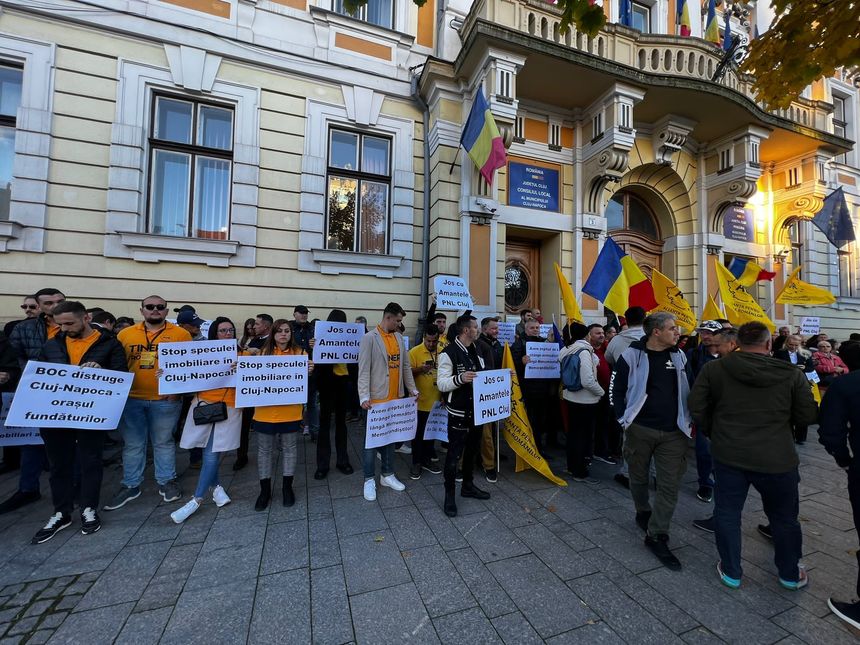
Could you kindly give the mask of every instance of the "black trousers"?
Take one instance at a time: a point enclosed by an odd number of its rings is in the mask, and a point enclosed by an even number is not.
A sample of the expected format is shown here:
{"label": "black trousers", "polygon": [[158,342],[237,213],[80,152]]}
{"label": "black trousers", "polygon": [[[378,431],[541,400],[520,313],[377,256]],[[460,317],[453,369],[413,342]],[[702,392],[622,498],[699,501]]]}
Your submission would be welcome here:
{"label": "black trousers", "polygon": [[[848,487],[849,499],[851,504],[855,528],[860,538],[860,466],[856,461],[850,467],[848,471]],[[860,598],[860,551],[857,552],[858,568],[858,573],[856,593]]]}
{"label": "black trousers", "polygon": [[621,438],[622,434],[621,429],[609,405],[608,394],[604,394],[599,403],[597,404],[598,408],[595,427],[595,435],[594,454],[605,457],[621,454]]}
{"label": "black trousers", "polygon": [[525,404],[527,414],[532,430],[535,441],[539,449],[545,448],[547,444],[547,426],[548,398],[546,393],[523,393],[523,400]]}
{"label": "black trousers", "polygon": [[808,426],[802,425],[793,425],[793,435],[795,441],[805,442],[807,440],[808,432]]}
{"label": "black trousers", "polygon": [[444,470],[445,492],[454,494],[455,486],[455,480],[461,456],[463,457],[462,464],[463,486],[471,485],[473,481],[473,472],[480,445],[482,434],[482,426],[475,427],[471,425],[463,426],[460,420],[449,416],[448,429],[448,451],[446,455]]}
{"label": "black trousers", "polygon": [[568,409],[568,430],[566,451],[568,471],[575,477],[585,478],[588,474],[588,469],[586,459],[591,456],[592,452],[594,434],[599,404],[583,404],[566,401]]}
{"label": "black trousers", "polygon": [[250,435],[250,430],[255,408],[242,408],[242,415],[240,435],[240,445],[237,451],[237,458],[243,458],[246,462],[248,458]]}
{"label": "black trousers", "polygon": [[417,414],[417,426],[415,438],[411,441],[412,455],[412,461],[413,465],[429,465],[432,454],[433,441],[424,440],[424,434],[426,426],[430,413],[419,410]]}
{"label": "black trousers", "polygon": [[71,515],[74,505],[75,488],[74,484],[76,460],[80,470],[80,507],[98,509],[103,473],[102,456],[105,432],[100,430],[49,429],[44,428],[40,431],[47,452],[50,468],[50,483],[54,508],[55,512]]}
{"label": "black trousers", "polygon": [[326,383],[318,389],[320,406],[319,433],[317,440],[317,469],[326,471],[330,469],[331,447],[330,426],[331,414],[335,415],[335,438],[336,464],[342,466],[348,464],[346,413],[349,400],[349,376],[333,376],[330,383]]}

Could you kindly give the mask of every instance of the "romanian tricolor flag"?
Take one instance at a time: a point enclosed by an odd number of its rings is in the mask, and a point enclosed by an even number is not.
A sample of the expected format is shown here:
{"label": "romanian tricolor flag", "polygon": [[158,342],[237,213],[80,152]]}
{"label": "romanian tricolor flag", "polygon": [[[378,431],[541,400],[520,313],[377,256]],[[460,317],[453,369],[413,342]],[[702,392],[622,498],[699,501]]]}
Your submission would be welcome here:
{"label": "romanian tricolor flag", "polygon": [[494,171],[498,168],[504,167],[506,163],[506,154],[501,135],[492,115],[491,111],[481,89],[479,88],[460,140],[461,144],[475,164],[481,174],[488,184],[492,185]]}
{"label": "romanian tricolor flag", "polygon": [[741,285],[745,287],[749,287],[753,285],[758,281],[767,280],[773,280],[776,274],[772,272],[765,270],[749,258],[734,257],[730,263],[728,269]]}
{"label": "romanian tricolor flag", "polygon": [[590,275],[582,289],[583,292],[603,302],[605,306],[620,316],[631,306],[641,306],[648,312],[659,306],[655,299],[651,283],[636,264],[611,238],[607,237]]}
{"label": "romanian tricolor flag", "polygon": [[706,23],[704,34],[704,40],[720,45],[720,37],[719,28],[716,16],[716,4],[715,0],[709,0]]}
{"label": "romanian tricolor flag", "polygon": [[680,35],[684,37],[689,37],[691,34],[691,23],[689,9],[687,2],[687,0],[678,0],[677,22],[680,30]]}

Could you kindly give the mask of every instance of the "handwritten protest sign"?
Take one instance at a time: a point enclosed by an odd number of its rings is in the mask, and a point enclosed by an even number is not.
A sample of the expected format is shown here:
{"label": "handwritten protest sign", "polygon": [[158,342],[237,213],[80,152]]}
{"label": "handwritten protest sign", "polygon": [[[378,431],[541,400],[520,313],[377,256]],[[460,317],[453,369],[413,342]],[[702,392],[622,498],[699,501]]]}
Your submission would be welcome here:
{"label": "handwritten protest sign", "polygon": [[511,374],[509,369],[499,369],[479,372],[473,383],[473,408],[475,426],[504,419],[511,415]]}
{"label": "handwritten protest sign", "polygon": [[543,338],[548,338],[551,332],[553,327],[552,323],[541,323],[539,327],[539,336]]}
{"label": "handwritten protest sign", "polygon": [[6,419],[7,426],[109,430],[115,429],[119,423],[134,376],[130,373],[94,368],[86,368],[70,365],[30,361],[25,367]]}
{"label": "handwritten protest sign", "polygon": [[308,360],[307,355],[268,355],[264,356],[239,356],[236,374],[236,408],[299,404],[307,403]]}
{"label": "handwritten protest sign", "polygon": [[39,428],[35,427],[30,428],[26,427],[16,427],[6,424],[6,420],[9,408],[13,399],[13,392],[4,392],[2,395],[2,404],[0,404],[0,446],[38,445],[43,443],[40,435]]}
{"label": "handwritten protest sign", "polygon": [[524,378],[535,378],[556,379],[560,378],[560,366],[558,358],[559,352],[558,344],[552,343],[526,342],[526,353],[530,358],[530,362],[526,364]]}
{"label": "handwritten protest sign", "polygon": [[368,412],[365,443],[366,449],[388,445],[395,442],[411,441],[414,437],[417,427],[417,399],[411,398],[396,399],[382,403],[373,404]]}
{"label": "handwritten protest sign", "polygon": [[516,339],[516,322],[499,322],[498,324],[499,331],[497,339],[502,345],[506,342],[512,346]]}
{"label": "handwritten protest sign", "polygon": [[424,439],[427,441],[433,440],[448,441],[448,433],[447,429],[448,417],[448,412],[444,405],[440,400],[433,404],[424,431]]}
{"label": "handwritten protest sign", "polygon": [[235,374],[231,366],[237,360],[237,349],[236,340],[225,340],[199,341],[164,343],[158,345],[158,364],[162,372],[158,381],[160,395],[195,392],[218,388],[231,387],[235,384]]}
{"label": "handwritten protest sign", "polygon": [[343,323],[323,321],[316,321],[314,331],[315,343],[313,355],[315,364],[354,363],[358,362],[359,347],[361,339],[366,334],[364,324]]}
{"label": "handwritten protest sign", "polygon": [[434,280],[434,290],[437,298],[436,302],[438,310],[446,311],[461,311],[474,309],[473,302],[467,285],[464,279],[456,276],[437,275]]}
{"label": "handwritten protest sign", "polygon": [[801,317],[800,334],[806,336],[812,336],[820,333],[820,317]]}

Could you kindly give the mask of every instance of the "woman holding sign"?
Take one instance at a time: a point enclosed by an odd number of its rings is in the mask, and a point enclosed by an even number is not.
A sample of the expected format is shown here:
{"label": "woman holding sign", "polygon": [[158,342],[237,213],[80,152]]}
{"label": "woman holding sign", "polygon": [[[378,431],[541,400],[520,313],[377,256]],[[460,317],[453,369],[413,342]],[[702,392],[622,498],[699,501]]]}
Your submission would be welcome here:
{"label": "woman holding sign", "polygon": [[[282,487],[284,507],[295,505],[295,497],[292,487],[297,457],[297,438],[302,426],[303,405],[299,404],[256,407],[252,425],[258,436],[258,467],[261,491],[255,503],[255,510],[260,511],[265,510],[271,501],[272,491],[272,460],[275,444],[279,443],[282,455],[283,482]],[[306,354],[305,350],[297,345],[293,337],[291,324],[288,320],[280,319],[274,322],[272,332],[261,349],[261,354],[276,356]],[[308,369],[309,375],[313,370],[313,363],[308,360]]]}
{"label": "woman holding sign", "polygon": [[[238,449],[240,442],[242,411],[235,408],[235,387],[215,389],[201,392],[192,400],[180,440],[180,448],[203,448],[202,464],[194,496],[183,506],[171,514],[171,518],[178,524],[183,522],[191,515],[198,510],[209,490],[212,489],[212,500],[219,507],[229,504],[231,500],[219,480],[219,465],[221,453]],[[218,317],[211,324],[208,331],[208,340],[236,340],[236,329],[234,323],[226,317]],[[226,418],[214,422],[203,419],[201,406],[218,405],[223,403],[226,410]]]}

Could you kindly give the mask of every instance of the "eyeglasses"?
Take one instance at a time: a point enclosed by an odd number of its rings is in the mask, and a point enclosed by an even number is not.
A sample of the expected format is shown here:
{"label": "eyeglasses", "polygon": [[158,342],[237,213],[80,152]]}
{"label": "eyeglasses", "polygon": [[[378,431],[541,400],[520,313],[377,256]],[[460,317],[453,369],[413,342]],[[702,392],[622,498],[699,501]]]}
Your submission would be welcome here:
{"label": "eyeglasses", "polygon": [[24,310],[36,310],[39,306],[35,304],[22,304],[21,303],[20,308]]}
{"label": "eyeglasses", "polygon": [[228,335],[235,335],[236,333],[235,329],[233,328],[226,328],[222,329],[218,329],[218,333]]}
{"label": "eyeglasses", "polygon": [[143,308],[149,311],[157,310],[159,311],[163,311],[167,309],[167,304],[143,304]]}

